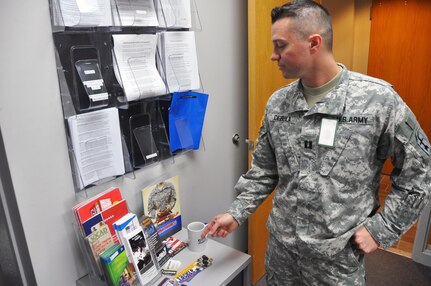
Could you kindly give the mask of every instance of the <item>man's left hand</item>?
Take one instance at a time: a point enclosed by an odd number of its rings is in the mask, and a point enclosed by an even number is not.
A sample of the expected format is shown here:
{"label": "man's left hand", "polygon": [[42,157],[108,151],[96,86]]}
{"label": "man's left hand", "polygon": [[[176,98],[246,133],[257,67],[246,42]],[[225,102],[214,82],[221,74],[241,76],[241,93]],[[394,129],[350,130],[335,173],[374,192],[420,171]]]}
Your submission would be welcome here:
{"label": "man's left hand", "polygon": [[360,251],[366,254],[368,254],[376,250],[379,246],[378,242],[374,240],[374,239],[369,232],[364,226],[361,226],[354,234],[352,238],[352,241],[357,247]]}

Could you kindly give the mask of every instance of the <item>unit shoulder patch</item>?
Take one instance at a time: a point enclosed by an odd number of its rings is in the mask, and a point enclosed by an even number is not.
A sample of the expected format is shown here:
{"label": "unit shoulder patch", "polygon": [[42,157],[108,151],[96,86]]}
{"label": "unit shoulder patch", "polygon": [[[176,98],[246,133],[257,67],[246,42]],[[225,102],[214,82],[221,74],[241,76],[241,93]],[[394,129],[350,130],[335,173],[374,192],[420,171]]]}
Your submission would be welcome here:
{"label": "unit shoulder patch", "polygon": [[415,136],[417,144],[420,149],[425,152],[426,155],[431,156],[431,147],[429,142],[424,134],[421,129],[417,129]]}

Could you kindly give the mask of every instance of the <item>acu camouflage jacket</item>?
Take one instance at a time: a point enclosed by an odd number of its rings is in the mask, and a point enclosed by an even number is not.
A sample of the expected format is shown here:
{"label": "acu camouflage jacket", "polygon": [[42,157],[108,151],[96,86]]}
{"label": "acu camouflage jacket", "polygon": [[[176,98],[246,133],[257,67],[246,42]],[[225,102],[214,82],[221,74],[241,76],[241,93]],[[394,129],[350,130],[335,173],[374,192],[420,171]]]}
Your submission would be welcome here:
{"label": "acu camouflage jacket", "polygon": [[[268,101],[259,135],[250,170],[240,178],[235,188],[240,193],[228,211],[241,225],[274,189],[273,206],[267,224],[269,231],[280,241],[298,251],[333,257],[345,247],[354,232],[360,225],[364,225],[375,239],[384,247],[389,247],[413,224],[430,198],[431,178],[430,144],[411,111],[389,84],[384,81],[349,71],[342,65],[343,69],[339,84],[310,110],[303,95],[301,83],[297,81],[286,86],[275,92]],[[378,195],[381,171],[387,157],[392,157],[394,169],[391,175],[392,187],[381,212],[375,213],[379,206]],[[320,145],[319,141],[322,119],[336,124],[333,146]]]}

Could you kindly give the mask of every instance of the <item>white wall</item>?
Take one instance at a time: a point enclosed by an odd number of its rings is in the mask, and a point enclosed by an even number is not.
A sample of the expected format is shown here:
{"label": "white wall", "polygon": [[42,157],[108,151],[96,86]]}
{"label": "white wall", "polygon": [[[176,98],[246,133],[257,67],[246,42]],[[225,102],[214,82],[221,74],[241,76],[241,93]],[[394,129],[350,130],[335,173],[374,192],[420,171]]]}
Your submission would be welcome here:
{"label": "white wall", "polygon": [[[55,63],[48,0],[0,1],[0,123],[19,209],[38,285],[75,285],[76,279],[85,273],[81,256],[72,227],[73,217],[71,210],[72,206],[84,199],[83,194],[74,193],[64,128]],[[168,162],[140,170],[134,179],[123,177],[88,191],[90,196],[110,186],[119,186],[127,200],[130,210],[138,213],[142,212],[140,189],[160,179],[180,175],[181,204],[184,224],[194,220],[208,220],[217,213],[225,211],[235,196],[233,187],[240,174],[246,171],[247,153],[244,143],[237,147],[231,143],[232,134],[237,133],[243,138],[247,136],[247,0],[224,0],[214,1],[196,0],[202,23],[202,31],[197,33],[197,46],[200,71],[205,91],[210,95],[204,129],[205,149],[176,157],[175,163]],[[246,250],[246,230],[243,226],[239,231],[222,242],[241,250]]]}

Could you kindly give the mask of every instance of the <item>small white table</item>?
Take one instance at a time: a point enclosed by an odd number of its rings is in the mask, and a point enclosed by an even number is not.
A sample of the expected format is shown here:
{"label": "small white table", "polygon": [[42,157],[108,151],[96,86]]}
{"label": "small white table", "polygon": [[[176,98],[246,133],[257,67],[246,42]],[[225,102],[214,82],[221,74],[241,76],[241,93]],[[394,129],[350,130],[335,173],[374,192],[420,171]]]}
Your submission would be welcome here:
{"label": "small white table", "polygon": [[[225,286],[230,282],[238,275],[242,272],[243,282],[244,286],[251,286],[251,256],[211,239],[208,239],[205,250],[201,252],[193,252],[186,248],[180,251],[173,259],[181,261],[180,271],[184,268],[203,255],[205,255],[213,259],[212,265],[196,275],[191,281],[184,283],[190,286]],[[182,230],[174,235],[173,236],[183,241],[187,241],[187,230],[183,228]],[[155,285],[161,282],[164,278],[170,276],[163,276]]]}
{"label": "small white table", "polygon": [[[180,271],[197,259],[203,255],[210,257],[213,259],[212,265],[196,275],[190,282],[184,283],[189,286],[225,286],[242,272],[243,286],[251,286],[251,256],[211,239],[208,239],[205,250],[201,252],[193,252],[186,248],[180,251],[173,259],[181,261]],[[77,286],[104,286],[108,285],[104,282],[87,275],[76,281]],[[187,241],[187,230],[183,228],[181,231],[173,235],[175,237],[183,241]],[[172,278],[171,276],[161,275],[163,276],[150,286],[157,286],[165,277]]]}

